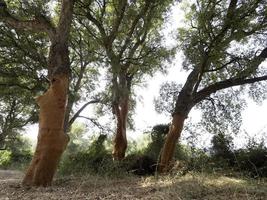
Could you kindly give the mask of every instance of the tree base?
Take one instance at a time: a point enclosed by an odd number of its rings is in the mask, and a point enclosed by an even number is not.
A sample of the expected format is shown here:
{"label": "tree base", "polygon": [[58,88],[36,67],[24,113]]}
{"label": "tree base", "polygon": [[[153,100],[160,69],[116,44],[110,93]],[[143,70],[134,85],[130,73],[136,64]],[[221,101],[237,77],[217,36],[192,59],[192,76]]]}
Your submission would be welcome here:
{"label": "tree base", "polygon": [[162,151],[160,159],[159,170],[157,170],[161,173],[168,172],[172,167],[172,160],[177,142],[180,137],[183,128],[185,117],[183,116],[175,114],[173,117],[172,123],[169,129]]}
{"label": "tree base", "polygon": [[63,131],[51,130],[40,130],[38,138],[38,142],[34,156],[25,176],[22,183],[23,185],[32,186],[50,186],[58,164],[61,156],[66,147],[67,143],[68,143],[69,139],[68,135],[64,134]]}

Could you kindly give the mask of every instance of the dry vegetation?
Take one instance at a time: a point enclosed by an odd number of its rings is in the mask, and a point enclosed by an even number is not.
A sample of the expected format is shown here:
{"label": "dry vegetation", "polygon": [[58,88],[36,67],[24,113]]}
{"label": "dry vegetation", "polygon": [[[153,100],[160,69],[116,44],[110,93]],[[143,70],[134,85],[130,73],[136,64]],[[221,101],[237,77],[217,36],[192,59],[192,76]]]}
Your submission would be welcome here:
{"label": "dry vegetation", "polygon": [[254,180],[235,178],[231,178],[223,176],[202,174],[189,174],[185,176],[178,176],[170,178],[169,176],[165,176],[157,178],[153,177],[141,178],[132,176],[121,178],[112,178],[88,175],[83,177],[65,177],[55,179],[53,187],[43,188],[30,188],[20,186],[21,178],[23,174],[17,171],[0,171],[0,200],[6,200],[39,199],[43,200],[50,199],[107,199],[156,199],[175,199],[179,200],[194,199],[202,199],[209,200],[213,199],[220,200],[229,200],[233,199],[238,200],[243,200],[245,199],[252,200],[256,199],[263,200],[267,199],[267,183],[263,180]]}

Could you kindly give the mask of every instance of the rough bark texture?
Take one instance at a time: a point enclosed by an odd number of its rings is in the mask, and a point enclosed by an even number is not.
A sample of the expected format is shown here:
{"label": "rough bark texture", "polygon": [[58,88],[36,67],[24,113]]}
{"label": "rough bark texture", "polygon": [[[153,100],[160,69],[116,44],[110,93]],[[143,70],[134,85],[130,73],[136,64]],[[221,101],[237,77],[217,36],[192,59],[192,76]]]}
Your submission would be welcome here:
{"label": "rough bark texture", "polygon": [[54,175],[59,161],[62,154],[65,149],[69,139],[68,135],[64,133],[64,121],[65,117],[67,96],[69,84],[70,70],[70,66],[68,46],[68,40],[72,18],[74,0],[62,0],[61,12],[60,13],[58,25],[53,34],[49,34],[51,43],[48,61],[48,74],[51,84],[47,92],[37,98],[37,102],[40,107],[38,140],[36,150],[30,165],[23,180],[23,185],[38,186],[50,186]]}
{"label": "rough bark texture", "polygon": [[114,140],[114,146],[112,154],[113,154],[113,159],[116,160],[121,160],[125,157],[125,153],[127,148],[126,126],[127,121],[128,107],[128,98],[125,99],[120,101],[121,102],[117,105],[114,105],[114,112],[117,119],[117,127],[116,134]]}
{"label": "rough bark texture", "polygon": [[28,169],[25,177],[23,181],[23,185],[47,186],[51,185],[52,179],[53,177],[60,158],[69,140],[68,136],[64,133],[63,128],[68,85],[68,76],[64,75],[57,75],[53,77],[51,86],[46,93],[40,96],[36,99],[38,104],[40,107],[39,122],[39,126],[38,141],[35,153],[31,163]]}
{"label": "rough bark texture", "polygon": [[36,150],[34,156],[25,176],[23,182],[24,185],[46,186],[51,185],[51,183],[61,156],[69,140],[68,136],[64,132],[64,120],[65,116],[67,95],[69,84],[70,67],[68,47],[68,39],[72,17],[73,7],[74,1],[70,0],[62,0],[62,4],[58,26],[54,32],[48,36],[50,36],[51,43],[48,64],[48,73],[51,83],[50,87],[45,94],[37,98],[37,102],[40,107],[38,140]]}
{"label": "rough bark texture", "polygon": [[174,114],[173,117],[172,124],[170,125],[169,132],[167,135],[161,154],[159,169],[160,172],[164,172],[168,171],[171,167],[171,163],[177,142],[180,137],[183,128],[184,122],[186,117],[182,115],[178,114]]}

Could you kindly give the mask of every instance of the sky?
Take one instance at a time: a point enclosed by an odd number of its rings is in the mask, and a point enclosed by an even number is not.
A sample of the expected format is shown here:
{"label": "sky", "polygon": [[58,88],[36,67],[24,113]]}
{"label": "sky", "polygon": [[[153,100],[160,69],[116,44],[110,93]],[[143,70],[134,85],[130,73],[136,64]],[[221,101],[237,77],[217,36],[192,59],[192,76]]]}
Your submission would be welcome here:
{"label": "sky", "polygon": [[[153,101],[158,96],[160,85],[166,81],[174,81],[180,83],[184,83],[188,74],[181,70],[182,62],[181,53],[177,53],[177,54],[169,68],[168,74],[157,73],[152,77],[146,77],[144,82],[146,82],[147,87],[137,87],[135,90],[138,95],[138,99],[136,107],[134,119],[135,129],[134,131],[128,131],[127,137],[130,139],[136,139],[142,137],[142,133],[152,128],[155,124],[166,124],[171,122],[171,116],[167,116],[163,114],[160,114],[155,111]],[[248,106],[242,113],[243,122],[242,124],[240,133],[234,139],[235,145],[240,148],[247,140],[247,135],[254,137],[262,137],[264,130],[267,134],[267,122],[266,118],[267,106],[267,99],[260,106],[251,100],[248,100]],[[165,26],[164,33],[167,45],[171,45],[176,42],[172,37],[173,33],[177,30],[178,27],[183,25],[182,21],[183,17],[179,6],[175,5],[171,11],[170,18]],[[31,125],[26,130],[26,135],[32,138],[37,138],[38,125]],[[189,116],[190,120],[197,123],[201,118],[201,111],[193,109]],[[202,145],[204,146],[209,145],[211,136],[210,134],[204,134],[201,139]],[[92,115],[92,109],[88,107],[81,115],[88,116]]]}

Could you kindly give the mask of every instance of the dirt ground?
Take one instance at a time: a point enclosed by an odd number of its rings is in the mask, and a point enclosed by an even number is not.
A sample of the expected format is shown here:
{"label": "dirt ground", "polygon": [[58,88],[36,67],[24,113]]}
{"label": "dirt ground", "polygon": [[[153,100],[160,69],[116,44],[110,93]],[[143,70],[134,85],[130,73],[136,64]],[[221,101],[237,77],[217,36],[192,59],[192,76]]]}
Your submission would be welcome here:
{"label": "dirt ground", "polygon": [[189,199],[200,200],[252,200],[252,199],[263,200],[267,200],[267,183],[262,180],[248,180],[224,177],[225,176],[212,176],[201,174],[193,174],[177,177],[172,177],[166,176],[157,178],[153,177],[141,178],[132,176],[121,178],[112,178],[87,175],[83,177],[71,177],[56,178],[51,187],[43,188],[44,187],[37,188],[35,187],[29,188],[21,186],[21,180],[23,176],[23,173],[18,171],[0,170],[0,200],[21,200],[38,199],[42,200],[53,199],[57,200],[64,199],[77,199],[118,200],[150,199],[157,200],[163,199],[185,200]]}

